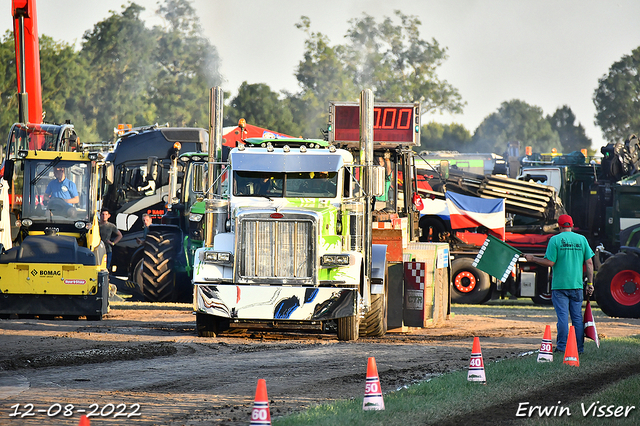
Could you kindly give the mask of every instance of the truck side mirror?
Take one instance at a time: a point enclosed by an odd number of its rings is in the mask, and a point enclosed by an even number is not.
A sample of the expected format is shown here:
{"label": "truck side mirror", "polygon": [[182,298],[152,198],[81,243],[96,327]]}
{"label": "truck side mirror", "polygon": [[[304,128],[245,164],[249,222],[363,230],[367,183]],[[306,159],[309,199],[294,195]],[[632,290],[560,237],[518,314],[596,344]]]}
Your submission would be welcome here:
{"label": "truck side mirror", "polygon": [[446,180],[449,178],[449,161],[447,160],[441,160],[440,163],[440,173],[443,179]]}
{"label": "truck side mirror", "polygon": [[12,181],[14,172],[14,161],[12,160],[6,159],[4,165],[4,172],[3,177],[5,181],[10,182]]}
{"label": "truck side mirror", "polygon": [[385,167],[381,166],[373,166],[371,170],[372,188],[373,193],[370,195],[377,197],[384,195],[385,191]]}
{"label": "truck side mirror", "polygon": [[151,180],[155,181],[157,179],[158,171],[158,157],[156,156],[152,156],[148,158],[147,165],[147,171],[146,178],[145,176],[146,181],[151,181]]}

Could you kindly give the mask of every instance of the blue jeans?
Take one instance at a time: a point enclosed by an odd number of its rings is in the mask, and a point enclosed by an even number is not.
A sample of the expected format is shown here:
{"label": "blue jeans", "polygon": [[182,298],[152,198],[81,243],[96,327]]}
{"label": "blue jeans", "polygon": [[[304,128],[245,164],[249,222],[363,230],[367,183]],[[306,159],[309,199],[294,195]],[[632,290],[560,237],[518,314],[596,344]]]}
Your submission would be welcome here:
{"label": "blue jeans", "polygon": [[552,290],[552,301],[557,317],[557,341],[556,346],[558,350],[564,352],[566,348],[569,327],[568,326],[569,315],[574,328],[576,336],[578,352],[582,354],[584,347],[584,329],[582,313],[583,289],[576,289],[574,290]]}

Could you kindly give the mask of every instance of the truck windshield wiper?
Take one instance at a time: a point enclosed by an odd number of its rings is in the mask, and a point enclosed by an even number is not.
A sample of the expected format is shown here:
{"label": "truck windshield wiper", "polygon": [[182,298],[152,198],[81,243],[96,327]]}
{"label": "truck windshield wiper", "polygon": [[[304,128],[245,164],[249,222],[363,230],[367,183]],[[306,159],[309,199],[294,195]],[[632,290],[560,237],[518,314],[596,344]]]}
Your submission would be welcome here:
{"label": "truck windshield wiper", "polygon": [[45,173],[46,173],[53,167],[54,167],[61,161],[62,157],[58,156],[59,157],[54,158],[42,171],[32,179],[30,183],[32,186],[36,184],[42,177]]}

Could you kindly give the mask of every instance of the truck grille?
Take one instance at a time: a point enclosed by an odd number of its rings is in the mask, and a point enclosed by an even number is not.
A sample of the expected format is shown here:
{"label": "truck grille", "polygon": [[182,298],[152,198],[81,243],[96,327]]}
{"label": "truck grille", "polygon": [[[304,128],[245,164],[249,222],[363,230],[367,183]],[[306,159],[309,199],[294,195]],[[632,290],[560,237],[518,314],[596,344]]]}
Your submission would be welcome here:
{"label": "truck grille", "polygon": [[312,221],[276,221],[254,220],[241,220],[241,229],[240,236],[242,243],[240,255],[239,275],[244,278],[267,278],[272,277],[298,279],[307,279],[313,276],[313,262],[311,244]]}

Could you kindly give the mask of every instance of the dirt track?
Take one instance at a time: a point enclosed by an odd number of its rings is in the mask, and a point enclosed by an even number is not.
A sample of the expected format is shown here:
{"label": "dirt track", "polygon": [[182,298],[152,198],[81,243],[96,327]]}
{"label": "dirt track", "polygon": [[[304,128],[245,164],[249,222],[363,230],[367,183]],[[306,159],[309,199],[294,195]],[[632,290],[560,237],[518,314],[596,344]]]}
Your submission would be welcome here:
{"label": "dirt track", "polygon": [[[81,409],[96,410],[95,423],[101,425],[134,424],[191,425],[213,424],[238,425],[249,421],[257,379],[266,378],[272,418],[316,404],[338,399],[363,397],[367,358],[375,356],[383,391],[388,392],[439,373],[468,367],[473,336],[480,336],[485,363],[537,350],[546,324],[555,324],[552,307],[453,306],[454,315],[444,327],[413,330],[409,333],[390,333],[382,339],[361,339],[356,342],[338,342],[334,335],[321,335],[285,333],[238,333],[216,338],[196,338],[194,319],[189,305],[164,306],[120,303],[114,306],[103,322],[19,320],[0,320],[0,425],[46,424],[77,425]],[[613,337],[638,334],[640,320],[611,319],[595,311],[600,337]],[[115,417],[109,404],[113,404],[114,413],[140,415]],[[33,403],[32,416],[19,417],[30,410]],[[49,417],[61,408],[55,419]],[[11,417],[17,411],[23,414]]]}

